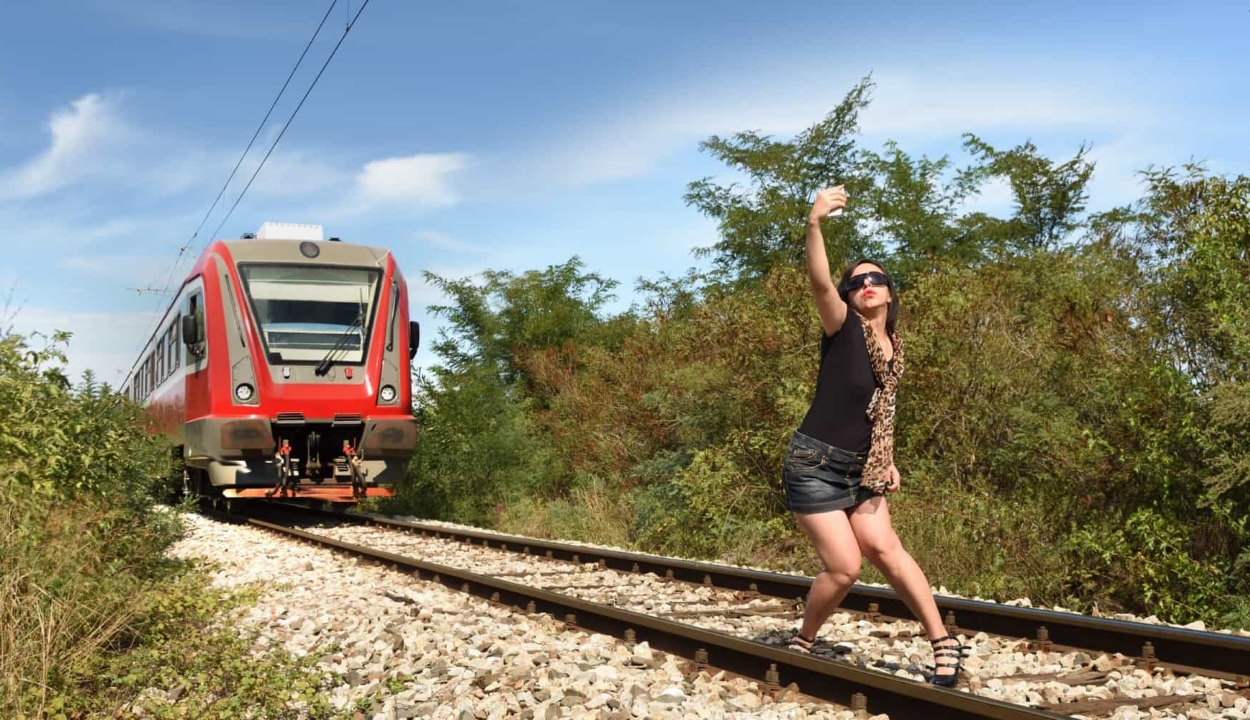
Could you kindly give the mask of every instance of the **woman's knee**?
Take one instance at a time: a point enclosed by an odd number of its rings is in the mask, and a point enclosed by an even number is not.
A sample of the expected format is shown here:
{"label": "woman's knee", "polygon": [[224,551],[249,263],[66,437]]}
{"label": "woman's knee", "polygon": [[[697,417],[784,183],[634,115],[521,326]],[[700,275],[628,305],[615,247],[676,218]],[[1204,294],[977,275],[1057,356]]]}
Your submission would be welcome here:
{"label": "woman's knee", "polygon": [[881,537],[880,540],[861,542],[859,550],[864,552],[864,557],[875,566],[888,565],[897,560],[904,554],[903,543],[899,541],[898,537]]}
{"label": "woman's knee", "polygon": [[903,552],[901,542],[894,533],[892,532],[859,539],[860,550],[865,558],[869,560],[874,566],[889,562]]}
{"label": "woman's knee", "polygon": [[828,575],[833,582],[841,587],[849,586],[855,583],[859,576],[860,568],[857,566],[853,568],[847,568],[827,569],[822,572]]}

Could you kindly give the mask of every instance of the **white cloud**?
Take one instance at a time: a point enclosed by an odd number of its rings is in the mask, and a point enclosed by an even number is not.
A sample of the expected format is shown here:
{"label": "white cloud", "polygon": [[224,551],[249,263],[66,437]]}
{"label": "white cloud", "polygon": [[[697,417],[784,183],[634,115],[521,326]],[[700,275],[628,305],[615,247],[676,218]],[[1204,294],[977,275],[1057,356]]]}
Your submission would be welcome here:
{"label": "white cloud", "polygon": [[84,96],[72,102],[69,108],[55,111],[48,122],[52,141],[47,149],[20,167],[0,174],[0,197],[27,198],[42,195],[66,187],[99,171],[97,159],[107,145],[125,142],[130,134],[128,128],[115,117],[112,101],[93,93]]}
{"label": "white cloud", "polygon": [[1063,79],[1037,77],[1000,80],[977,74],[977,80],[934,81],[931,76],[889,71],[875,76],[877,86],[872,104],[861,114],[861,126],[865,134],[882,136],[917,135],[956,137],[963,132],[977,133],[1005,129],[1021,129],[1032,133],[1060,128],[1116,126],[1130,119],[1136,109],[1129,104],[1114,102],[1115,88],[1103,88],[1103,92],[1085,91]]}
{"label": "white cloud", "polygon": [[[699,75],[691,86],[669,88],[621,103],[600,116],[580,119],[581,129],[565,129],[542,142],[506,173],[510,185],[519,177],[561,185],[580,185],[642,176],[653,171],[659,161],[714,134],[725,135],[745,130],[788,137],[812,125],[835,107],[861,78],[846,71],[830,73],[822,65],[789,63],[717,76]],[[859,119],[868,144],[889,139],[939,138],[957,142],[960,133],[1015,129],[1025,133],[1074,129],[1110,129],[1136,123],[1149,114],[1137,103],[1127,101],[1110,72],[1107,85],[1097,88],[1089,79],[1079,85],[1071,82],[1070,68],[1055,66],[1039,73],[1004,67],[992,73],[984,69],[926,67],[921,70],[888,70],[874,73],[872,102]]]}
{"label": "white cloud", "polygon": [[451,186],[451,177],[469,165],[469,156],[462,153],[447,153],[443,154],[421,154],[372,161],[366,164],[356,178],[357,189],[360,199],[366,203],[409,203],[425,206],[448,206],[456,203],[458,198]]}
{"label": "white cloud", "polygon": [[220,169],[230,167],[234,162],[223,153],[202,150],[199,145],[170,135],[158,129],[136,125],[123,112],[122,94],[90,93],[53,112],[46,126],[51,140],[42,152],[16,167],[0,168],[0,200],[26,200],[51,197],[70,189],[75,189],[75,204],[80,206],[93,195],[115,195],[119,189],[135,189],[132,199],[162,200],[205,182]]}

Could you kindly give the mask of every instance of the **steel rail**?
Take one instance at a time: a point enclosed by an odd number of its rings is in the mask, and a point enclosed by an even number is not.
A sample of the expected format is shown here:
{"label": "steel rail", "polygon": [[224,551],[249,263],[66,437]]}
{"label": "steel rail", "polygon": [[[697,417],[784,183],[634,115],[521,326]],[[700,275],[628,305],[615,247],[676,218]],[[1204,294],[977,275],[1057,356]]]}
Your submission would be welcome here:
{"label": "steel rail", "polygon": [[1066,716],[934,686],[770,646],[729,635],[478,574],[466,570],[344,542],[277,523],[248,517],[246,521],[254,526],[409,571],[419,579],[431,581],[530,613],[546,613],[570,626],[615,636],[629,642],[646,642],[657,649],[693,660],[693,669],[718,668],[760,681],[767,687],[776,690],[795,684],[801,693],[872,713],[886,713],[895,718],[930,718],[937,720],[972,718],[990,718],[998,720],[1056,720]]}
{"label": "steel rail", "polygon": [[[1119,653],[1147,664],[1162,664],[1180,672],[1195,673],[1206,671],[1242,685],[1250,685],[1250,638],[1225,634],[978,601],[938,595],[935,599],[949,629],[971,633],[980,632],[1029,640],[1039,649],[1067,649],[1098,653]],[[518,553],[540,554],[562,560],[596,563],[619,571],[650,573],[677,580],[795,600],[805,599],[813,578],[619,550],[605,549],[491,532],[394,519],[379,515],[311,510],[317,514],[358,523],[367,523],[468,542],[475,541]],[[911,612],[891,589],[855,584],[839,609],[867,614],[871,618],[912,618]],[[307,506],[288,506],[309,512]]]}

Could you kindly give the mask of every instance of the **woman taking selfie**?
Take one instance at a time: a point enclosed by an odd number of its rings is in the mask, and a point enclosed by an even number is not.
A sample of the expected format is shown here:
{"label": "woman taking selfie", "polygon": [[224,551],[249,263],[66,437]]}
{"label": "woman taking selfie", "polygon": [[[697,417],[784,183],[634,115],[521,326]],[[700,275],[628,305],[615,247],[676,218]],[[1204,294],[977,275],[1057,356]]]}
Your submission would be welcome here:
{"label": "woman taking selfie", "polygon": [[921,621],[934,650],[935,670],[930,682],[947,687],[956,685],[964,647],[944,629],[927,578],[893,532],[886,493],[899,490],[900,476],[893,462],[893,427],[896,391],[905,363],[896,325],[899,307],[892,279],[878,262],[861,261],[848,266],[836,287],[831,279],[820,222],[832,212],[846,207],[847,195],[841,186],[819,191],[808,218],[806,242],[807,271],[823,329],[816,393],[805,419],[793,435],[783,466],[785,505],[811,541],[824,568],[811,585],[802,625],[789,646],[793,651],[810,652],[821,627],[845,597],[858,575],[864,556],[882,573],[914,615]]}

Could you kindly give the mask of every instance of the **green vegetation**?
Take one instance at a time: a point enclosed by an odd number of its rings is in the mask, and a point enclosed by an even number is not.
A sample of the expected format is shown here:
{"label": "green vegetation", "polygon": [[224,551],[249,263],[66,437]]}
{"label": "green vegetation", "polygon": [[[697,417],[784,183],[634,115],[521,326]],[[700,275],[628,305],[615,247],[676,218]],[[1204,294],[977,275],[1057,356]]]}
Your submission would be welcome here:
{"label": "green vegetation", "polygon": [[[7,718],[133,717],[140,707],[148,717],[244,717],[286,717],[288,700],[303,700],[313,717],[329,715],[316,696],[321,680],[307,665],[277,652],[262,660],[247,656],[248,642],[229,628],[213,628],[219,612],[238,607],[248,595],[229,596],[206,588],[204,572],[167,559],[163,552],[180,534],[178,514],[155,509],[155,501],[168,498],[168,487],[158,478],[170,476],[169,448],[149,432],[139,407],[89,377],[73,388],[61,370],[66,336],[60,333],[33,347],[38,340],[0,331],[0,568],[0,716]],[[178,701],[142,692],[148,687],[172,693]]]}
{"label": "green vegetation", "polygon": [[[896,460],[904,476],[903,492],[891,499],[896,526],[935,584],[1002,600],[1026,594],[1038,603],[1155,613],[1164,619],[1250,626],[1250,247],[1250,178],[1215,176],[1198,167],[1146,170],[1140,202],[1091,212],[1085,188],[1096,169],[1082,146],[1070,158],[1053,161],[1028,142],[1003,150],[966,135],[967,165],[910,156],[894,143],[875,153],[857,144],[857,115],[871,100],[866,79],[832,112],[790,141],[746,133],[708,139],[702,147],[748,183],[725,186],[708,177],[690,184],[686,202],[719,223],[721,240],[705,250],[713,269],[638,283],[644,299],[628,312],[609,316],[602,309],[614,287],[576,259],[522,274],[489,273],[481,284],[429,276],[450,298],[439,311],[450,325],[434,349],[442,363],[416,380],[422,435],[408,484],[389,509],[534,534],[629,545],[652,551],[812,570],[815,559],[782,507],[779,470],[787,439],[808,407],[817,369],[820,329],[802,270],[804,220],[815,190],[833,181],[846,184],[853,203],[846,216],[824,224],[831,258],[881,257],[900,282],[909,371],[901,391]],[[1015,201],[1009,218],[968,211],[964,203],[989,183],[1005,184]]]}

